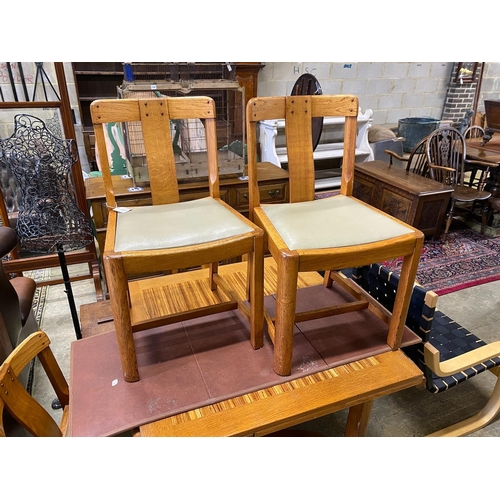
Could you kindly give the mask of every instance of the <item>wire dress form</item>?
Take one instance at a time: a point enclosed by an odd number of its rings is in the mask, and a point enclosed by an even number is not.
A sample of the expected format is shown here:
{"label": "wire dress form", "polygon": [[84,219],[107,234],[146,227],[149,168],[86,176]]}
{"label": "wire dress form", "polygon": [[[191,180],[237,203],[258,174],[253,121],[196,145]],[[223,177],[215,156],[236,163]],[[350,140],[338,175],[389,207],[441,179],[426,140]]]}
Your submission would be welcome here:
{"label": "wire dress form", "polygon": [[76,203],[70,170],[77,160],[76,143],[72,140],[64,140],[57,137],[50,132],[43,121],[30,115],[16,115],[14,119],[15,125],[14,135],[0,142],[1,150],[0,159],[9,166],[19,185],[21,193],[21,199],[16,227],[21,248],[27,251],[41,253],[67,252],[84,248],[94,240],[90,223]]}
{"label": "wire dress form", "polygon": [[14,117],[15,130],[11,137],[0,141],[0,160],[10,168],[20,188],[21,197],[16,228],[21,248],[27,251],[39,253],[58,253],[62,273],[77,339],[81,339],[81,332],[64,253],[84,248],[93,242],[93,234],[89,221],[77,205],[70,170],[77,160],[77,149],[74,141],[60,139],[50,132],[43,121],[36,117],[22,114]]}

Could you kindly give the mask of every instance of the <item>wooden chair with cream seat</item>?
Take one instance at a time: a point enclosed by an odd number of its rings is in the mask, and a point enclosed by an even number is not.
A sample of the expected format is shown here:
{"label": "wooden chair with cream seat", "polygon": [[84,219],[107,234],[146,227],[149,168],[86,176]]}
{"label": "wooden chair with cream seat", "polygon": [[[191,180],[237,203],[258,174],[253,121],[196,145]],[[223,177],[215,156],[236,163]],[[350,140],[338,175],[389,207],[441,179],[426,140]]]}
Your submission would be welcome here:
{"label": "wooden chair with cream seat", "polygon": [[[129,382],[140,380],[133,333],[138,331],[238,308],[250,323],[250,342],[255,349],[263,346],[263,256],[264,238],[262,230],[220,199],[215,104],[209,97],[190,97],[164,98],[99,100],[92,103],[91,112],[96,138],[96,147],[105,187],[109,215],[103,259],[120,353],[124,379]],[[152,196],[152,205],[134,207],[128,211],[117,208],[119,199],[115,199],[104,128],[107,123],[140,122]],[[208,168],[207,197],[182,202],[179,197],[174,148],[171,133],[172,120],[201,120],[205,134]],[[206,281],[191,284],[199,300],[196,309],[187,297],[176,296],[174,301],[154,299],[159,314],[137,321],[136,306],[130,302],[128,283],[132,276],[196,267],[207,266]],[[248,258],[246,290],[248,301],[242,302],[217,272],[219,262],[240,257]],[[199,303],[204,297],[205,301],[200,308]]]}
{"label": "wooden chair with cream seat", "polygon": [[[67,382],[56,360],[50,347],[50,340],[44,331],[37,331],[26,338],[7,358],[0,367],[0,437],[6,437],[3,415],[4,409],[21,425],[32,435],[36,437],[60,437],[65,434],[69,415],[69,390]],[[23,370],[35,357],[39,359],[51,383],[63,409],[62,422],[58,425],[50,415],[26,390],[18,377]]]}
{"label": "wooden chair with cream seat", "polygon": [[[418,230],[352,197],[353,188],[358,99],[351,95],[319,95],[314,96],[264,97],[254,98],[249,101],[246,114],[247,124],[250,212],[251,219],[265,230],[269,249],[277,264],[278,273],[276,317],[264,312],[269,332],[274,344],[274,371],[280,375],[288,376],[292,369],[294,323],[353,311],[352,307],[367,308],[363,301],[307,312],[296,313],[298,274],[303,271],[325,271],[325,286],[331,286],[333,281],[341,278],[336,270],[404,256],[401,281],[398,291],[396,305],[388,326],[387,345],[394,350],[399,348],[410,297],[423,242],[423,234]],[[284,119],[286,135],[290,189],[290,203],[261,206],[256,175],[257,124],[260,120]],[[315,201],[314,162],[312,148],[311,119],[320,116],[345,117],[341,194]]]}

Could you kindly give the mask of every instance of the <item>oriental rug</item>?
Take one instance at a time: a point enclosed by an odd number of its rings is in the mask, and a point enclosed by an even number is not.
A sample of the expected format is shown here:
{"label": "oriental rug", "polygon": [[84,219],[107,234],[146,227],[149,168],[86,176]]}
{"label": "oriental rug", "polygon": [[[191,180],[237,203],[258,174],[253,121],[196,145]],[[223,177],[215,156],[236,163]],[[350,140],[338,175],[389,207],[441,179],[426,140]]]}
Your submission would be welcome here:
{"label": "oriental rug", "polygon": [[[425,240],[417,272],[417,280],[421,285],[442,295],[493,281],[500,280],[500,237],[484,236],[459,222],[454,222],[445,242],[439,241]],[[402,264],[402,258],[392,260],[381,263],[388,268],[397,273]]]}

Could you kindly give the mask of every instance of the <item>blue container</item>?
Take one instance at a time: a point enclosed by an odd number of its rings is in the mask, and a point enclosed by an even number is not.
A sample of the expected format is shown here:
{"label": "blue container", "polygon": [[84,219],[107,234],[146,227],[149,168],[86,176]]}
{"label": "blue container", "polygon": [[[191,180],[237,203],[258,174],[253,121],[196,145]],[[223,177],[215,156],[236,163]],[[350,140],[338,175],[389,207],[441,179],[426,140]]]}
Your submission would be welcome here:
{"label": "blue container", "polygon": [[399,120],[398,125],[398,136],[406,138],[403,144],[403,151],[406,153],[410,153],[420,141],[429,135],[439,127],[440,120],[429,117],[411,117],[409,118],[404,118]]}

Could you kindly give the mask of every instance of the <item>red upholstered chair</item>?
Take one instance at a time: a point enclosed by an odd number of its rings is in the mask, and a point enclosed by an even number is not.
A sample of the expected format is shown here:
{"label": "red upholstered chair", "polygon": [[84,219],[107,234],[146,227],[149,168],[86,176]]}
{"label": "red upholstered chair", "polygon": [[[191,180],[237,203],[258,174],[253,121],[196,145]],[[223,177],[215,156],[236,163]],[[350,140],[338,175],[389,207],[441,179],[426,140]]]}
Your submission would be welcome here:
{"label": "red upholstered chair", "polygon": [[[0,363],[4,360],[16,346],[20,344],[28,335],[39,329],[32,308],[33,300],[37,285],[33,279],[26,277],[15,277],[11,279],[6,274],[0,261],[0,316],[1,320],[0,331]],[[16,248],[18,241],[17,233],[12,227],[0,226],[0,259],[5,257]],[[28,375],[27,371],[21,376],[23,382],[26,386]]]}

